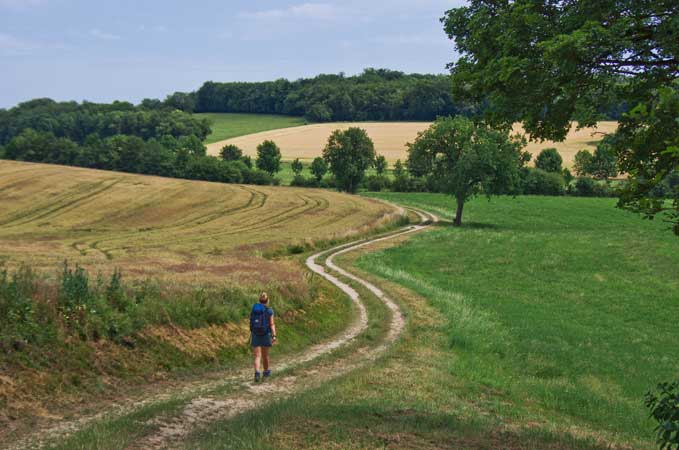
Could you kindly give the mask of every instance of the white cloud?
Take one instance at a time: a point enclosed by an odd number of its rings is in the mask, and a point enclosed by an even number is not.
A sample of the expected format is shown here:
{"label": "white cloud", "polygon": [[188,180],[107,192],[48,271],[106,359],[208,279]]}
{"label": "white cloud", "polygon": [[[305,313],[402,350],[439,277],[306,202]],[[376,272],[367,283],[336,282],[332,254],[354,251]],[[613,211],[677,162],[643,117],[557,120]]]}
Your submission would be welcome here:
{"label": "white cloud", "polygon": [[106,32],[96,28],[94,28],[89,31],[89,35],[92,37],[102,40],[117,40],[121,39],[121,37],[117,35]]}
{"label": "white cloud", "polygon": [[294,5],[285,9],[273,9],[250,12],[243,12],[238,15],[241,17],[251,19],[279,19],[300,18],[307,19],[328,20],[336,18],[340,12],[335,6],[324,3],[302,3],[304,4]]}

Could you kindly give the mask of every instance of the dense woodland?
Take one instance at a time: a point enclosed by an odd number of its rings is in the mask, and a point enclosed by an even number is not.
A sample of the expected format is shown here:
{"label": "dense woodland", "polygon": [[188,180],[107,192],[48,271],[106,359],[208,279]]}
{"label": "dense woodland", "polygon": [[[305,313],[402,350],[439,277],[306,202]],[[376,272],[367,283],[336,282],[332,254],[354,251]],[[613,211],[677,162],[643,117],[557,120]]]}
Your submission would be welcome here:
{"label": "dense woodland", "polygon": [[66,102],[58,103],[49,99],[39,99],[23,103],[9,110],[0,110],[0,157],[15,160],[60,164],[117,171],[210,181],[261,184],[269,184],[274,181],[265,173],[250,167],[243,161],[227,161],[206,155],[203,141],[210,132],[209,122],[173,108],[149,108],[146,102],[138,107],[126,102],[104,104]]}
{"label": "dense woodland", "polygon": [[[221,83],[208,81],[195,93],[176,93],[169,96],[163,104],[189,112],[221,112],[282,114],[305,117],[312,122],[346,121],[430,121],[442,116],[461,114],[470,116],[482,108],[482,103],[461,103],[453,100],[452,78],[448,75],[407,74],[397,71],[369,68],[359,75],[347,77],[343,74],[324,74],[308,79],[289,80],[281,79],[275,81],[254,83],[240,82]],[[626,108],[625,104],[614,100],[601,110],[600,118],[617,119]],[[160,103],[156,100],[149,100],[148,105]]]}

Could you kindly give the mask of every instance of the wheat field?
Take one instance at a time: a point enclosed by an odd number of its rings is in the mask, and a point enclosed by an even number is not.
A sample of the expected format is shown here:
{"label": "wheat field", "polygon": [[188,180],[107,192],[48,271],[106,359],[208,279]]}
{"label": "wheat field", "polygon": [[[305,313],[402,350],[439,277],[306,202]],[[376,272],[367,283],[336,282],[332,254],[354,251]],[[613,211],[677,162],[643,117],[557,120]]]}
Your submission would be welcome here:
{"label": "wheat field", "polygon": [[[308,161],[321,154],[329,136],[334,130],[358,127],[365,129],[374,142],[377,153],[382,155],[392,163],[399,159],[404,161],[407,157],[406,144],[414,141],[418,133],[426,129],[431,123],[419,122],[361,122],[357,123],[324,123],[273,130],[239,137],[208,145],[208,154],[218,155],[221,148],[227,144],[235,144],[244,150],[247,155],[256,156],[256,146],[268,139],[275,141],[280,147],[284,159],[289,160],[297,158]],[[536,156],[544,148],[555,147],[563,157],[565,167],[572,167],[574,155],[580,150],[585,149],[593,150],[603,134],[615,131],[617,122],[600,122],[597,128],[571,129],[566,140],[562,142],[529,142],[526,150]],[[514,133],[525,134],[521,126],[514,126]]]}
{"label": "wheat field", "polygon": [[52,165],[0,161],[0,265],[11,266],[27,263],[41,271],[55,272],[64,260],[82,265],[93,272],[108,273],[118,266],[128,278],[154,278],[182,283],[232,282],[259,285],[301,276],[298,264],[287,260],[275,261],[261,257],[266,253],[309,240],[321,240],[347,236],[380,224],[394,217],[394,209],[376,201],[322,190],[236,185],[172,179]]}

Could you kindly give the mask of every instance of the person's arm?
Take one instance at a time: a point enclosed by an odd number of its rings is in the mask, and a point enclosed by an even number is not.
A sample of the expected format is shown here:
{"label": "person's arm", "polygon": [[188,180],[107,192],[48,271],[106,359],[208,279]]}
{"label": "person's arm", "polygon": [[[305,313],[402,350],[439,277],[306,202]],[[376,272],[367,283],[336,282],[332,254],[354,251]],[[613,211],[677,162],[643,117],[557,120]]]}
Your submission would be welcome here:
{"label": "person's arm", "polygon": [[277,336],[275,322],[273,314],[270,317],[269,322],[270,320],[270,327],[273,341],[275,341],[277,340]]}

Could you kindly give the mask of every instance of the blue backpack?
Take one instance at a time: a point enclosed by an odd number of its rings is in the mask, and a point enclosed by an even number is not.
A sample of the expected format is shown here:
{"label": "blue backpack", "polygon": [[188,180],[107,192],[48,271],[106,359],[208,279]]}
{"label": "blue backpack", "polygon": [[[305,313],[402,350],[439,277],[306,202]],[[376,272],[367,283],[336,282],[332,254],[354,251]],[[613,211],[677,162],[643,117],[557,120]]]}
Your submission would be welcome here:
{"label": "blue backpack", "polygon": [[259,336],[264,336],[270,333],[269,323],[269,316],[268,309],[264,304],[258,303],[253,306],[250,317],[250,329],[253,334]]}

